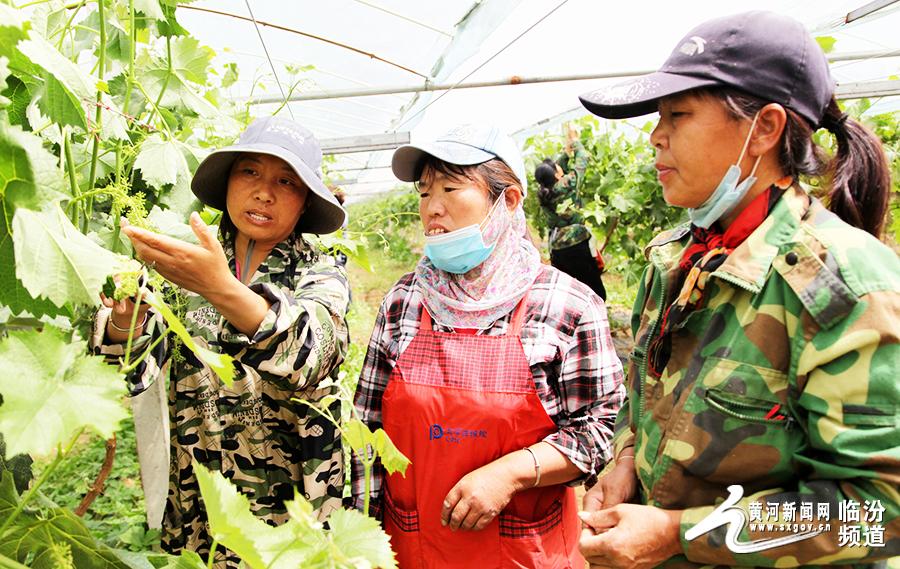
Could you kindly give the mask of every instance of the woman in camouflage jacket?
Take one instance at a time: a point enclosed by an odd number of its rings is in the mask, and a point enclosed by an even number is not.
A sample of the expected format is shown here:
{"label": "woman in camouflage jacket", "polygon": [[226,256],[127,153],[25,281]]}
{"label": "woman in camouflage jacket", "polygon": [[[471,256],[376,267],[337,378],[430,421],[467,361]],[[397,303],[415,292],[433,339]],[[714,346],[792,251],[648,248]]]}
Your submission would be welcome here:
{"label": "woman in camouflage jacket", "polygon": [[[582,96],[583,104],[600,117],[619,118],[659,111],[661,117],[651,137],[664,196],[671,205],[688,208],[692,224],[659,235],[646,248],[649,264],[638,293],[632,323],[636,343],[628,374],[629,399],[617,419],[615,466],[586,497],[581,548],[592,567],[801,566],[869,566],[900,554],[900,432],[897,421],[900,320],[900,265],[894,252],[880,242],[890,187],[888,164],[878,139],[839,109],[825,56],[800,23],[773,13],[751,12],[705,22],[687,34],[658,73]],[[826,164],[810,136],[819,126],[833,133],[838,147],[834,161]],[[827,207],[800,187],[797,178],[828,173]]]}
{"label": "woman in camouflage jacket", "polygon": [[[199,167],[192,182],[193,192],[205,203],[224,211],[219,241],[194,212],[190,223],[200,242],[198,246],[129,226],[123,227],[139,257],[180,288],[186,299],[185,325],[198,346],[233,356],[236,375],[233,385],[225,386],[211,369],[184,348],[173,358],[173,343],[164,338],[130,376],[133,394],[142,392],[171,366],[169,397],[171,432],[170,486],[163,522],[163,548],[173,554],[185,548],[207,556],[211,542],[192,462],[222,473],[249,499],[254,514],[274,525],[288,519],[284,504],[298,492],[310,500],[322,521],[340,505],[343,486],[342,448],[336,427],[296,400],[318,401],[337,390],[334,381],[348,341],[345,319],[349,293],[345,273],[327,256],[319,254],[300,233],[328,233],[339,229],[347,215],[316,174],[323,154],[311,132],[293,122],[272,117],[257,120],[243,133],[238,144],[212,153]],[[94,343],[98,350],[113,356],[121,355],[134,308],[133,302],[103,299],[107,307],[96,318]],[[137,319],[135,354],[152,343],[165,332],[164,321],[142,304]],[[216,554],[216,567],[238,567],[237,556],[220,548]],[[339,402],[331,412],[339,415]]]}

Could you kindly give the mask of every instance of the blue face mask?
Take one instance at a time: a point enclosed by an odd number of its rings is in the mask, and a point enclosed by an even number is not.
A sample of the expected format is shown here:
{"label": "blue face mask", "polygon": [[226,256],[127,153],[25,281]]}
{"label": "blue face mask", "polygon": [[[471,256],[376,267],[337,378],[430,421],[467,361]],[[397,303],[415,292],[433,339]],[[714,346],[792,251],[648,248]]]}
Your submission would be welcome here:
{"label": "blue face mask", "polygon": [[752,122],[750,131],[744,144],[743,148],[736,164],[730,166],[724,177],[710,197],[698,208],[689,208],[688,212],[693,225],[703,228],[708,228],[723,216],[729,213],[743,198],[756,181],[755,172],[762,156],[758,157],[748,177],[739,183],[741,172],[739,165],[743,158],[747,148],[758,117],[758,112]]}
{"label": "blue face mask", "polygon": [[425,237],[425,243],[424,253],[435,267],[441,270],[456,274],[463,274],[482,264],[490,255],[496,246],[496,242],[490,245],[485,245],[481,228],[493,214],[498,204],[505,201],[502,196],[496,200],[482,224],[475,224],[443,234]]}

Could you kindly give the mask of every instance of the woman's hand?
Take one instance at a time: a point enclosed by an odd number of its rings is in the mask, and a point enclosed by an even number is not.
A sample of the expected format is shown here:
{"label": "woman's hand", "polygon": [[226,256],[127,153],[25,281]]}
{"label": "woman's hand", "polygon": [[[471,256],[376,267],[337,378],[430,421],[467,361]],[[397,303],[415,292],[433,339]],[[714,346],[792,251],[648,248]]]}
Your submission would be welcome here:
{"label": "woman's hand", "polygon": [[596,512],[582,512],[578,515],[590,530],[583,532],[579,543],[580,550],[592,569],[615,568],[643,569],[655,567],[664,561],[682,552],[680,537],[680,511],[666,510],[654,507],[630,504],[621,504]]}
{"label": "woman's hand", "polygon": [[199,239],[200,246],[134,227],[122,222],[123,232],[129,237],[139,258],[143,261],[154,266],[155,270],[170,281],[181,287],[206,297],[214,289],[232,278],[226,257],[221,245],[195,211],[190,218],[190,226]]}
{"label": "woman's hand", "polygon": [[130,328],[135,310],[138,311],[134,333],[134,338],[143,333],[143,325],[145,321],[146,315],[150,307],[149,304],[141,303],[136,310],[134,301],[129,298],[119,301],[107,297],[101,293],[101,300],[104,306],[112,309],[106,328],[106,333],[109,340],[116,343],[120,343],[126,341],[128,337],[128,329]]}
{"label": "woman's hand", "polygon": [[612,507],[621,503],[628,502],[634,498],[636,492],[637,482],[633,455],[627,454],[619,457],[614,467],[599,479],[597,483],[586,493],[583,499],[583,509],[588,512],[594,512]]}
{"label": "woman's hand", "polygon": [[453,530],[480,530],[487,526],[507,505],[515,493],[522,489],[517,481],[506,468],[499,468],[496,461],[471,472],[463,477],[449,492],[444,500],[441,515],[442,525],[448,526]]}

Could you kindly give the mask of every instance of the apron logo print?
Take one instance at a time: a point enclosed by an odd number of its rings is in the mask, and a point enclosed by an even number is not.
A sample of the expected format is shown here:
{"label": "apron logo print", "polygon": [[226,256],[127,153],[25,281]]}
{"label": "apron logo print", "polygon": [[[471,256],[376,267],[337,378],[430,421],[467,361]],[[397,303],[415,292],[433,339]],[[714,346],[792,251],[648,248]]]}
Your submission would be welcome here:
{"label": "apron logo print", "polygon": [[445,427],[438,424],[432,424],[429,428],[429,440],[435,440],[444,439],[446,442],[459,444],[465,439],[486,439],[489,433],[485,430],[466,429],[450,427]]}

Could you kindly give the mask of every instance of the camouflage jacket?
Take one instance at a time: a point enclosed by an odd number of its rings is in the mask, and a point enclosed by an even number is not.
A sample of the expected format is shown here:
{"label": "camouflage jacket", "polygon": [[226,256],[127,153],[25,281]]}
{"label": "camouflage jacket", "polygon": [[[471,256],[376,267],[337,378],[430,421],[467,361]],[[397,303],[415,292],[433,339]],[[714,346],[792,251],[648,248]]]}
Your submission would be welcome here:
{"label": "camouflage jacket", "polygon": [[565,176],[558,181],[551,191],[549,199],[544,207],[547,218],[547,224],[551,231],[549,242],[551,250],[563,249],[577,244],[590,238],[590,232],[584,224],[584,218],[580,212],[583,206],[579,191],[583,180],[588,158],[587,152],[580,141],[575,141],[574,146],[574,164],[569,166],[569,156],[565,154],[561,155],[557,161],[563,170]]}
{"label": "camouflage jacket", "polygon": [[[900,371],[900,264],[895,254],[871,236],[847,225],[799,189],[790,188],[765,221],[712,273],[706,286],[706,302],[673,331],[671,359],[658,378],[647,372],[646,350],[659,331],[661,308],[674,301],[679,274],[678,262],[691,236],[686,226],[661,234],[646,248],[650,264],[641,283],[631,322],[636,341],[628,373],[629,399],[617,419],[616,456],[633,445],[642,503],[681,511],[681,538],[684,555],[671,559],[665,566],[690,567],[701,565],[780,567],[868,563],[900,554],[900,430],[898,426],[898,375]],[[743,485],[743,499],[736,504],[747,523],[763,507],[762,521],[790,522],[789,509],[805,503],[827,503],[827,513],[816,506],[815,522],[831,526],[818,536],[756,553],[733,553],[726,545],[725,524],[689,542],[684,535],[729,495],[728,485]],[[842,503],[883,507],[882,524],[841,524]],[[745,522],[738,538],[742,542],[793,535],[790,529],[752,528]],[[870,546],[841,547],[843,526],[855,526],[865,540],[871,530]],[[883,546],[877,546],[879,528],[883,528]],[[771,519],[768,504],[776,503]]]}
{"label": "camouflage jacket", "polygon": [[[254,514],[270,523],[281,523],[289,518],[282,503],[299,492],[312,502],[321,521],[341,505],[344,478],[341,440],[335,426],[293,398],[315,402],[338,391],[335,382],[349,339],[345,320],[349,292],[345,273],[327,256],[318,254],[302,237],[293,236],[275,247],[250,281],[250,287],[272,305],[252,338],[236,330],[201,296],[183,290],[187,312],[183,322],[198,346],[231,355],[235,360],[235,382],[227,388],[211,370],[183,346],[174,355],[172,337],[168,335],[130,377],[133,394],[141,392],[171,368],[169,391],[171,442],[170,487],[163,522],[163,547],[174,553],[184,548],[205,554],[211,544],[196,479],[191,466],[192,459],[224,475],[248,497]],[[123,354],[122,344],[103,345],[108,310],[101,311],[96,318],[93,339],[94,350],[114,357]],[[138,354],[158,336],[164,327],[161,317],[154,315],[132,352]],[[229,552],[227,562],[217,554],[217,567],[237,567],[238,559]],[[233,274],[235,269],[234,252],[230,240],[222,240]],[[334,402],[330,411],[340,417],[340,403]]]}

